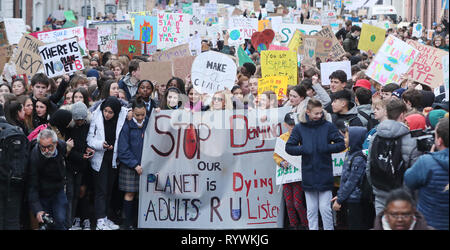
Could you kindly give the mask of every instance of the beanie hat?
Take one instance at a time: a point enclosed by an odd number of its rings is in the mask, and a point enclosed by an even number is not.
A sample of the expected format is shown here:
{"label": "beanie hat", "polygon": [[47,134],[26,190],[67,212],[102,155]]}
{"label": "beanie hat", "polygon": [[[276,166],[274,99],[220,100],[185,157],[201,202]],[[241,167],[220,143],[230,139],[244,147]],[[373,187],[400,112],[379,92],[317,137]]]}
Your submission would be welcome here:
{"label": "beanie hat", "polygon": [[392,92],[392,95],[396,96],[397,98],[401,99],[401,97],[404,91],[405,93],[406,89],[402,88],[400,88],[395,90]]}
{"label": "beanie hat", "polygon": [[98,81],[100,77],[100,76],[98,71],[95,69],[90,69],[87,73],[87,77],[96,77],[97,79]]}
{"label": "beanie hat", "polygon": [[422,101],[421,103],[423,108],[427,107],[431,107],[433,105],[435,98],[435,96],[433,92],[429,91],[422,90],[420,91],[422,94]]}
{"label": "beanie hat", "polygon": [[420,114],[413,114],[408,116],[404,119],[407,121],[410,131],[419,129],[424,130],[426,129],[426,120],[424,116]]}
{"label": "beanie hat", "polygon": [[354,92],[356,89],[356,87],[363,87],[369,90],[371,90],[371,85],[370,81],[369,81],[365,79],[359,79],[361,80],[357,80],[355,85],[353,87]]}
{"label": "beanie hat", "polygon": [[57,127],[60,132],[64,135],[66,134],[68,125],[69,125],[72,119],[72,115],[70,111],[62,109],[60,109],[58,110],[52,114],[49,121],[50,125]]}
{"label": "beanie hat", "polygon": [[72,119],[75,120],[84,120],[86,119],[88,115],[88,111],[86,106],[83,102],[79,101],[72,105],[72,111],[71,109],[72,115]]}
{"label": "beanie hat", "polygon": [[434,110],[430,111],[428,115],[427,114],[427,119],[426,121],[428,126],[432,127],[432,129],[435,129],[435,127],[439,121],[439,120],[445,116],[447,112],[446,111],[441,109],[436,109],[438,110]]}

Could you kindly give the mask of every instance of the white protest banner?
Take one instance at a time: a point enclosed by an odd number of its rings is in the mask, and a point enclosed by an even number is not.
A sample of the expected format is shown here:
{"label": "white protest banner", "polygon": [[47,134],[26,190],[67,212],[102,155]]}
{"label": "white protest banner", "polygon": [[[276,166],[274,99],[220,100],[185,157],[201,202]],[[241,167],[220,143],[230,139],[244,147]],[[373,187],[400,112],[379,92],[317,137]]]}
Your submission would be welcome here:
{"label": "white protest banner", "polygon": [[298,30],[302,33],[306,35],[313,35],[322,30],[322,26],[318,25],[313,25],[293,24],[289,24],[283,23],[282,22],[280,31],[281,39],[280,44],[286,47],[293,36],[296,30]]}
{"label": "white protest banner", "polygon": [[408,77],[413,80],[426,85],[432,88],[435,88],[441,85],[443,81],[442,74],[444,68],[439,59],[444,56],[449,54],[447,51],[437,48],[425,45],[413,40],[407,40],[407,43],[412,46],[420,52],[420,55],[415,59],[414,63],[407,73]]}
{"label": "white protest banner", "polygon": [[331,25],[332,23],[336,23],[337,19],[336,12],[333,10],[322,10],[321,13],[321,22],[323,26]]}
{"label": "white protest banner", "polygon": [[366,71],[366,75],[379,83],[383,86],[389,83],[395,83],[400,84],[400,76],[408,71],[416,60],[420,53],[415,48],[392,35],[389,35],[381,47]]}
{"label": "white protest banner", "polygon": [[330,81],[329,77],[334,71],[339,70],[343,70],[347,75],[347,80],[353,79],[352,78],[351,69],[351,65],[350,61],[340,61],[336,62],[320,63],[321,76],[321,80],[323,85],[330,85]]}
{"label": "white protest banner", "polygon": [[194,36],[198,34],[198,35],[202,36],[206,36],[207,32],[207,26],[203,24],[203,22],[201,19],[194,15],[192,15],[189,22],[190,26],[190,30],[189,34]]}
{"label": "white protest banner", "polygon": [[182,44],[189,42],[189,18],[187,14],[169,13],[158,13],[157,40],[157,49],[166,49]]}
{"label": "white protest banner", "polygon": [[45,45],[45,44],[32,36],[28,35],[24,35],[20,41],[18,45],[18,50],[16,54],[15,52],[15,57],[10,60],[15,64],[17,74],[25,74],[30,77],[39,72],[43,71],[43,65],[41,57],[39,53],[39,47]]}
{"label": "white protest banner", "polygon": [[194,87],[196,91],[200,93],[204,93],[213,94],[218,91],[224,90],[225,87],[231,90],[235,82],[236,76],[237,67],[233,60],[225,54],[212,51],[208,51],[200,54],[195,59],[192,65],[191,79]]}
{"label": "white protest banner", "polygon": [[77,37],[77,42],[81,49],[81,54],[84,55],[86,50],[87,50],[86,43],[86,39],[84,31],[84,27],[80,26],[81,27],[78,27],[48,31],[39,32],[29,34],[37,38],[41,41],[47,44],[65,40],[70,39],[73,37]]}
{"label": "white protest banner", "polygon": [[102,52],[110,52],[113,54],[117,54],[118,51],[117,40],[116,34],[113,34],[112,29],[109,27],[98,27],[98,36],[99,50]]}
{"label": "white protest banner", "polygon": [[26,26],[23,18],[4,18],[3,20],[5,27],[7,38],[9,42],[9,44],[13,45],[14,44],[18,44],[23,35],[26,33]]}
{"label": "white protest banner", "polygon": [[80,53],[80,49],[78,44],[76,38],[70,39],[42,46],[39,47],[39,52],[43,62],[45,72],[48,77],[54,77],[59,76],[65,74],[70,74],[77,71],[84,69],[82,58]]}
{"label": "white protest banner", "polygon": [[[234,110],[199,112],[193,113],[182,110],[168,111],[164,110],[151,117],[145,133],[142,161],[143,172],[140,177],[138,228],[218,229],[275,228],[282,228],[284,216],[282,194],[275,189],[275,179],[273,165],[273,154],[276,138],[282,134],[282,120],[289,109],[281,108],[266,110],[271,120],[261,124],[258,110]],[[264,131],[259,133],[255,136],[255,131]]]}
{"label": "white protest banner", "polygon": [[413,26],[412,38],[413,37],[421,38],[423,34],[424,28],[422,24],[420,23],[415,23]]}
{"label": "white protest banner", "polygon": [[228,41],[230,46],[236,46],[245,43],[245,39],[250,39],[253,34],[253,33],[258,31],[258,19],[254,18],[232,17],[229,21],[228,26],[228,31],[229,37]]}
{"label": "white protest banner", "polygon": [[442,57],[443,73],[443,74],[444,82],[443,80],[445,91],[445,100],[448,101],[449,101],[449,56],[447,53],[447,55]]}

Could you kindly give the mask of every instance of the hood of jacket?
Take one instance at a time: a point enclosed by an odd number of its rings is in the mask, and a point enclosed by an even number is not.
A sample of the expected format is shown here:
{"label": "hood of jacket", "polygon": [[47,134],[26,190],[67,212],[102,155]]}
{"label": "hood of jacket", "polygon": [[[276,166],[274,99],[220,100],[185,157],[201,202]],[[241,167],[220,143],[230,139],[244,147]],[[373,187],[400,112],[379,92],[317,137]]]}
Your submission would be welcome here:
{"label": "hood of jacket", "polygon": [[131,81],[131,74],[129,73],[125,75],[122,80],[125,84],[126,85],[129,87],[137,87],[137,85],[132,84]]}
{"label": "hood of jacket", "polygon": [[447,148],[445,149],[437,152],[431,153],[431,155],[435,161],[436,160],[441,167],[448,172],[449,170],[449,149]]}
{"label": "hood of jacket", "polygon": [[409,133],[410,132],[407,126],[400,122],[399,122],[392,120],[385,120],[378,125],[377,130],[377,135],[387,138],[393,138],[400,137]]}
{"label": "hood of jacket", "polygon": [[372,105],[370,104],[366,104],[364,105],[360,105],[356,107],[358,113],[358,111],[360,111],[365,113],[369,115],[372,113]]}
{"label": "hood of jacket", "polygon": [[[304,109],[300,109],[298,115],[298,121],[301,123],[306,123],[310,122],[309,118],[306,113],[306,108],[302,108]],[[330,114],[324,109],[323,108],[323,113],[322,120],[324,117],[326,121],[332,122],[332,118]]]}
{"label": "hood of jacket", "polygon": [[365,140],[367,132],[367,129],[364,127],[355,126],[351,126],[348,128],[349,136],[349,153],[353,153],[362,150],[362,146]]}

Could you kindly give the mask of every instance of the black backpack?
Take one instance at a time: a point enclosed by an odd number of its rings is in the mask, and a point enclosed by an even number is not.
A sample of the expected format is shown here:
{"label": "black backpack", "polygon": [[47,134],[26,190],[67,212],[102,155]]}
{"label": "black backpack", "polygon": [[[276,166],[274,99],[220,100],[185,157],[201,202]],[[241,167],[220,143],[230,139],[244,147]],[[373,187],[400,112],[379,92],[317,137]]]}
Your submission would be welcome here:
{"label": "black backpack", "polygon": [[404,135],[394,138],[385,138],[375,134],[370,153],[370,173],[373,186],[381,190],[388,191],[401,187],[403,182],[403,176],[407,166],[402,157],[401,144],[401,140]]}
{"label": "black backpack", "polygon": [[6,180],[10,183],[19,184],[23,184],[25,179],[29,156],[29,142],[27,138],[20,127],[11,125],[7,123],[0,123],[0,179]]}
{"label": "black backpack", "polygon": [[357,112],[368,121],[367,122],[366,128],[367,126],[367,131],[369,131],[373,128],[379,124],[379,121],[375,119],[373,113],[372,113],[369,115],[364,112],[360,111]]}
{"label": "black backpack", "polygon": [[[367,178],[367,176],[365,172],[364,171],[362,180],[357,184],[358,187],[361,191],[361,200],[364,202],[373,203],[374,197],[372,187]],[[355,155],[354,155],[350,162],[350,168],[351,168],[353,161],[357,156],[359,156],[363,157],[366,162],[367,160],[367,156],[361,151],[360,151]]]}

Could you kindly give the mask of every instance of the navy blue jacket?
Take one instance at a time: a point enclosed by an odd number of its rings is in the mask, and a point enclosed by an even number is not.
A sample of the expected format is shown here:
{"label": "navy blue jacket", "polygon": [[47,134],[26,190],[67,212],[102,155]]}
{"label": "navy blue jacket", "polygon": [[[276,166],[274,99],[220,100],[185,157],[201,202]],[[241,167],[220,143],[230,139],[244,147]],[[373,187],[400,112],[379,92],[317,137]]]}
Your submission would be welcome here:
{"label": "navy blue jacket", "polygon": [[360,151],[362,154],[362,147],[367,131],[365,127],[352,126],[354,127],[349,127],[349,150],[346,156],[343,167],[340,182],[340,186],[337,195],[338,198],[337,201],[339,204],[343,204],[343,202],[356,203],[360,202],[362,193],[359,187],[362,183],[362,179],[365,173],[366,163],[366,159],[360,155]]}
{"label": "navy blue jacket", "polygon": [[411,168],[407,169],[404,175],[404,182],[411,190],[419,190],[419,195],[417,205],[417,210],[423,214],[428,224],[429,225],[439,230],[449,230],[449,163],[449,150],[447,147],[446,149],[421,156],[418,159]]}
{"label": "navy blue jacket", "polygon": [[295,126],[286,144],[285,150],[288,154],[297,156],[302,155],[302,186],[305,191],[325,191],[332,190],[334,185],[332,159],[331,154],[340,152],[346,149],[344,139],[334,124],[325,120],[323,115],[321,119],[317,121],[311,121],[305,113],[303,118],[299,117],[300,123]]}
{"label": "navy blue jacket", "polygon": [[141,164],[142,153],[144,140],[144,136],[145,132],[149,119],[147,118],[144,120],[144,124],[140,129],[137,125],[133,120],[126,120],[123,126],[119,136],[118,146],[118,160],[123,164],[130,168],[135,168],[136,166]]}

